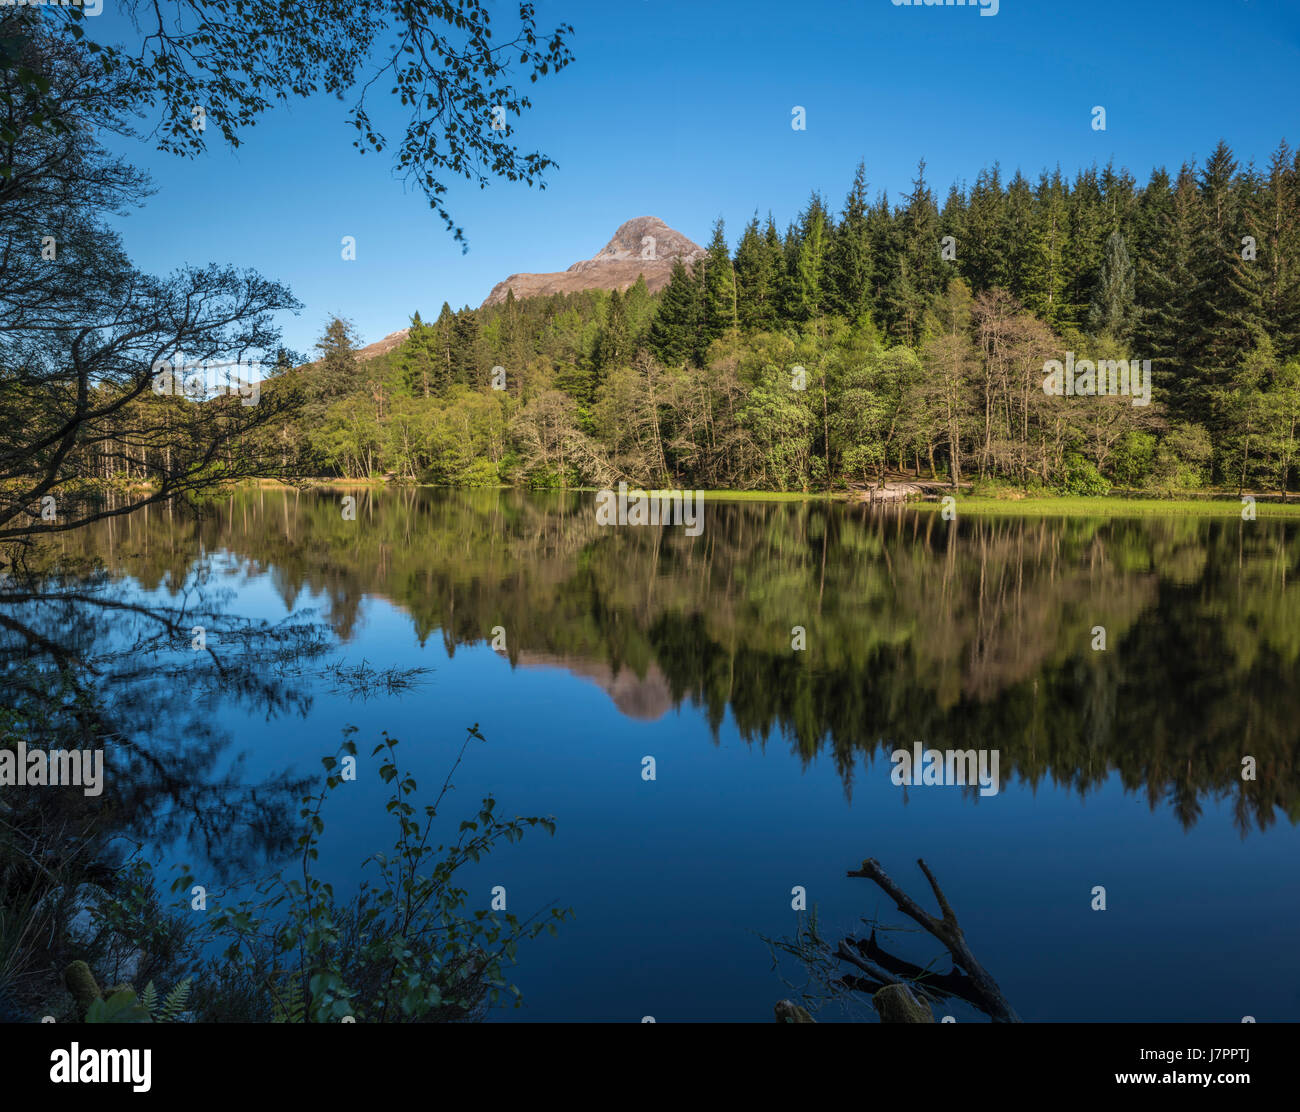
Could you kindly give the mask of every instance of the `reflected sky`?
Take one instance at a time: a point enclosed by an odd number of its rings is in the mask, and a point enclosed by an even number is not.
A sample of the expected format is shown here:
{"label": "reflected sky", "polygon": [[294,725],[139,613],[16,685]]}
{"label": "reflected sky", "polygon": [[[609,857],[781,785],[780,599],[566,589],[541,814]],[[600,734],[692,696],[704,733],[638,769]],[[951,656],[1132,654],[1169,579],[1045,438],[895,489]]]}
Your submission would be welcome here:
{"label": "reflected sky", "polygon": [[[139,595],[165,599],[201,553],[217,554],[216,575],[241,615],[272,620],[313,609],[329,624],[338,658],[370,666],[431,669],[412,692],[360,701],[303,673],[294,700],[276,711],[218,698],[207,712],[231,736],[249,777],[315,772],[347,723],[393,734],[423,789],[434,795],[470,723],[487,735],[458,772],[451,815],[470,814],[489,789],[507,814],[554,814],[558,833],[502,847],[476,869],[468,885],[486,907],[492,885],[505,884],[516,915],[556,903],[575,908],[576,921],[526,947],[515,975],[528,1006],[504,1019],[770,1019],[774,1001],[788,995],[759,936],[792,933],[791,887],[803,885],[828,929],[854,929],[863,915],[901,922],[875,887],[844,874],[871,855],[920,898],[919,856],[934,868],[978,955],[1025,1020],[1300,1019],[1297,757],[1300,710],[1300,607],[1293,577],[1300,544],[1294,524],[1181,518],[1132,520],[968,519],[949,526],[935,515],[822,504],[710,503],[704,531],[596,527],[590,495],[392,491],[363,495],[357,522],[343,521],[336,494],[242,493],[195,522],[153,511],[63,539],[64,555],[102,554],[110,575]],[[332,799],[322,864],[342,891],[359,880],[363,857],[392,843],[376,768],[362,764],[362,779]],[[919,741],[933,748],[999,749],[1002,791],[986,798],[959,787],[896,787],[888,754]],[[904,956],[925,962],[934,949],[901,935]],[[1094,885],[1106,886],[1107,911],[1090,910]],[[1245,755],[1256,758],[1258,780],[1241,781]],[[193,858],[188,846],[159,849],[165,859]],[[642,780],[643,757],[656,759],[656,780]],[[793,627],[804,627],[807,649],[791,649]]]}

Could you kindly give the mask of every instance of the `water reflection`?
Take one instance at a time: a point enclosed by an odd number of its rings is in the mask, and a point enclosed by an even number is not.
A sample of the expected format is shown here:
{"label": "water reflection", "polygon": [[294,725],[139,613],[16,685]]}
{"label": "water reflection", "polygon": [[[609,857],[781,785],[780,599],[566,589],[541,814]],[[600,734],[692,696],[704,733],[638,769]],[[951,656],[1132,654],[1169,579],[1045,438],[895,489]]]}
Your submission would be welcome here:
{"label": "water reflection", "polygon": [[[603,687],[624,714],[651,722],[687,700],[703,708],[715,730],[729,711],[749,744],[781,737],[805,759],[831,754],[848,792],[863,758],[921,742],[939,749],[1000,748],[1003,778],[1060,784],[1086,794],[1112,773],[1190,827],[1210,798],[1230,799],[1241,832],[1299,814],[1296,724],[1300,719],[1300,595],[1292,581],[1300,534],[1293,523],[1177,517],[1115,520],[966,517],[951,525],[934,514],[829,504],[710,502],[700,538],[672,528],[599,528],[591,495],[409,490],[359,491],[357,521],[343,519],[337,494],[248,490],[213,506],[201,521],[154,511],[61,537],[57,556],[73,561],[102,556],[110,582],[151,593],[188,580],[207,553],[230,554],[218,576],[265,575],[289,611],[307,594],[326,598],[325,622],[342,642],[354,635],[363,599],[382,597],[408,614],[422,643],[438,632],[449,655],[462,645],[490,643],[498,626],[514,667],[562,667]],[[131,698],[201,755],[204,729],[161,677]],[[1243,757],[1255,758],[1257,780],[1242,780]],[[806,650],[792,650],[793,628],[806,630]],[[253,695],[224,683],[221,699]],[[1105,628],[1106,649],[1094,650],[1096,627]],[[255,696],[273,702],[287,696],[261,688]]]}
{"label": "water reflection", "polygon": [[280,858],[297,836],[289,815],[306,782],[282,772],[249,784],[241,773],[242,758],[220,710],[239,706],[270,718],[306,716],[311,704],[299,670],[330,646],[321,627],[306,614],[272,624],[241,616],[233,592],[219,582],[226,569],[221,561],[178,553],[148,527],[139,527],[138,538],[154,542],[151,591],[126,574],[116,552],[105,569],[71,546],[29,553],[24,567],[0,583],[0,743],[13,750],[20,741],[30,750],[102,750],[111,790],[91,799],[75,791],[4,791],[5,861],[41,874],[40,862],[92,861],[96,869],[109,870],[135,843],[157,846],[181,841],[202,852],[221,878],[247,871],[256,862]]}

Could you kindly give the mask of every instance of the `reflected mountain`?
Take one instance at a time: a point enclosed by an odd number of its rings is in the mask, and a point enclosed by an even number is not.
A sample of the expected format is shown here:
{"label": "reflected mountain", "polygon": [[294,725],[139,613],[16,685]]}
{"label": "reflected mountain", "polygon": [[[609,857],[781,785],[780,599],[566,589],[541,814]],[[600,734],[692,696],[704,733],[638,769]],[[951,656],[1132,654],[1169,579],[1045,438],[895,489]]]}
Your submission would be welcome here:
{"label": "reflected mountain", "polygon": [[[918,741],[940,749],[1000,748],[1003,777],[1066,785],[1083,795],[1111,775],[1191,827],[1209,798],[1231,799],[1240,830],[1300,817],[1300,591],[1296,585],[1300,532],[1294,523],[1181,517],[1130,519],[965,518],[950,524],[934,513],[833,504],[710,501],[699,538],[672,527],[600,528],[591,494],[357,489],[357,520],[342,518],[339,492],[246,490],[210,506],[201,521],[154,511],[59,538],[60,559],[102,558],[107,575],[146,592],[182,579],[205,554],[222,553],[226,578],[264,576],[290,611],[306,593],[325,599],[322,618],[343,643],[353,637],[366,599],[383,598],[406,613],[421,645],[437,633],[447,653],[491,642],[494,627],[504,628],[512,667],[563,668],[602,687],[624,715],[651,722],[685,701],[702,708],[716,731],[729,713],[750,744],[780,736],[806,761],[823,752],[834,760],[848,792],[861,762]],[[1245,756],[1256,759],[1257,780],[1241,779]],[[806,648],[791,648],[800,626]]]}
{"label": "reflected mountain", "polygon": [[515,661],[518,667],[529,669],[561,668],[573,675],[591,681],[608,695],[620,712],[629,718],[648,722],[660,719],[677,704],[667,679],[655,664],[650,665],[645,676],[639,676],[625,668],[617,672],[607,663],[526,650],[519,653]]}

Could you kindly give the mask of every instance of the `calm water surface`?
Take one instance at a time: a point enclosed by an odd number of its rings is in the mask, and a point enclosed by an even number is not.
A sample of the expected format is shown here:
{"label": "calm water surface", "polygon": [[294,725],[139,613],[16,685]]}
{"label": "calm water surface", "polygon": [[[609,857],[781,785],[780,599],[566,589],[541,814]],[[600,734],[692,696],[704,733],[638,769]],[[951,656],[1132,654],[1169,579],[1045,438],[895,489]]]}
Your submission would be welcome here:
{"label": "calm water surface", "polygon": [[[314,615],[345,665],[430,669],[413,690],[364,698],[305,669],[275,696],[242,686],[197,700],[187,695],[183,653],[147,681],[152,743],[201,754],[192,776],[267,784],[286,771],[313,776],[351,722],[363,743],[387,729],[428,794],[435,794],[471,722],[485,734],[455,778],[454,825],[490,790],[505,813],[555,815],[558,833],[500,847],[468,879],[480,907],[500,883],[517,915],[554,903],[574,908],[576,920],[526,946],[513,973],[527,1004],[505,1020],[770,1020],[773,1002],[788,994],[760,937],[794,931],[791,889],[803,885],[828,934],[871,916],[903,921],[873,885],[844,875],[870,855],[929,906],[916,858],[934,868],[976,952],[1025,1020],[1300,1020],[1300,586],[1300,533],[1295,524],[1178,518],[1129,520],[968,519],[949,525],[934,514],[821,504],[709,502],[701,537],[676,528],[598,528],[592,495],[407,491],[360,492],[357,521],[343,521],[337,493],[246,492],[213,507],[202,522],[154,509],[62,539],[65,554],[102,556],[110,590],[123,600],[176,602],[183,587],[220,594],[231,612],[257,620]],[[362,858],[392,845],[385,786],[363,760],[360,780],[332,798],[323,869],[342,891],[358,882]],[[960,787],[900,787],[891,782],[890,752],[919,741],[929,748],[998,750],[1002,790],[985,798]],[[208,860],[213,876],[257,869],[220,852],[293,815],[269,790],[258,811],[207,837],[160,821],[147,837],[159,863]],[[902,950],[923,963],[936,953],[928,939],[900,935]],[[130,639],[129,616],[87,636]],[[1256,759],[1257,780],[1241,780],[1244,756]],[[1107,910],[1091,910],[1096,885],[1106,887]],[[806,650],[791,650],[793,627],[806,630]],[[655,759],[657,780],[642,780],[645,756]],[[1096,626],[1105,627],[1106,651],[1092,649]]]}

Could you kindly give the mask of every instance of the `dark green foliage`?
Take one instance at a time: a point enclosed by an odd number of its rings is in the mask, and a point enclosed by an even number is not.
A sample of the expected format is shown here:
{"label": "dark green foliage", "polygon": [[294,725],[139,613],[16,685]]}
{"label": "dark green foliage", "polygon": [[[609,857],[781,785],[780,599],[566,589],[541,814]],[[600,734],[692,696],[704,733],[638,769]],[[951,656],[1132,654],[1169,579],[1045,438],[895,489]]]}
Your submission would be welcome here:
{"label": "dark green foliage", "polygon": [[784,266],[779,237],[770,215],[766,228],[762,231],[756,214],[744,231],[737,248],[734,263],[738,315],[741,328],[747,331],[766,330],[778,327],[781,287]]}
{"label": "dark green foliage", "polygon": [[451,361],[453,382],[469,387],[483,387],[482,377],[487,370],[480,360],[478,320],[474,311],[466,308],[456,314],[451,337]]}
{"label": "dark green foliage", "polygon": [[715,224],[707,258],[701,262],[702,272],[700,276],[701,298],[700,342],[702,350],[698,352],[702,362],[703,352],[712,341],[720,337],[729,329],[738,326],[736,281],[729,250],[725,237],[725,224],[720,218]]}
{"label": "dark green foliage", "polygon": [[1134,271],[1122,233],[1115,231],[1108,238],[1100,274],[1090,309],[1088,321],[1090,330],[1095,334],[1109,336],[1124,344],[1131,338],[1135,320],[1135,294]]}
{"label": "dark green foliage", "polygon": [[[1155,170],[1145,187],[1114,166],[1004,177],[996,165],[947,190],[941,211],[921,165],[905,198],[868,200],[865,166],[858,165],[838,219],[815,192],[782,237],[773,220],[750,219],[731,254],[720,219],[702,259],[675,262],[667,287],[652,297],[642,280],[623,292],[591,291],[442,312],[432,327],[416,314],[407,340],[388,356],[358,362],[346,324],[333,321],[321,343],[322,361],[301,374],[319,388],[306,436],[322,470],[358,477],[385,474],[452,484],[604,485],[623,475],[639,481],[795,489],[880,481],[899,471],[936,481],[999,481],[1086,493],[1114,485],[1171,489],[1193,483],[1289,489],[1296,478],[1294,362],[1300,355],[1300,178],[1295,154],[1281,145],[1264,173],[1242,168],[1222,143],[1203,169]],[[1071,350],[1079,360],[1151,360],[1152,406],[1136,408],[1126,400],[1044,402],[1041,368]],[[492,368],[506,368],[505,390],[491,389]],[[966,306],[953,327],[949,290]]]}
{"label": "dark green foliage", "polygon": [[829,265],[832,235],[831,219],[819,195],[813,194],[796,227],[792,229],[786,245],[789,270],[787,276],[785,313],[789,321],[805,325],[830,311],[833,298]]}
{"label": "dark green foliage", "polygon": [[845,202],[841,220],[833,233],[828,262],[828,271],[830,279],[829,302],[832,311],[853,322],[872,310],[873,276],[873,255],[868,219],[868,204],[865,164],[859,163],[853,183]]}
{"label": "dark green foliage", "polygon": [[650,330],[649,341],[650,348],[665,365],[676,365],[698,357],[701,344],[702,304],[700,270],[691,271],[680,259],[675,259],[669,283],[662,294],[658,310]]}

